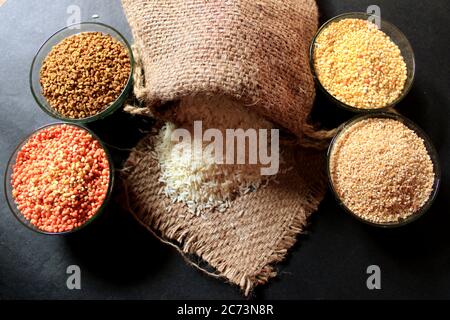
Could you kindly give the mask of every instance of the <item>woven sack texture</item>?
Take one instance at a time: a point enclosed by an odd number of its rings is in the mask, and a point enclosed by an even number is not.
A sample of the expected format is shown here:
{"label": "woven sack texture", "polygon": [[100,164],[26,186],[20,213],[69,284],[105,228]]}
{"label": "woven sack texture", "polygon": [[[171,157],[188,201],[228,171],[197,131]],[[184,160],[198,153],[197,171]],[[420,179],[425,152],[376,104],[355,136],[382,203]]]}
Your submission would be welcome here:
{"label": "woven sack texture", "polygon": [[137,96],[143,99],[153,115],[162,116],[166,102],[179,101],[182,97],[198,94],[210,94],[225,95],[240,101],[251,109],[300,137],[302,136],[302,127],[310,111],[315,94],[314,83],[309,67],[308,52],[310,42],[317,28],[318,20],[317,6],[314,0],[228,0],[122,0],[123,6],[134,36],[134,40],[142,62],[145,77],[144,88]]}
{"label": "woven sack texture", "polygon": [[[142,86],[135,86],[134,93],[155,118],[169,119],[173,108],[166,108],[184,97],[202,94],[211,95],[223,95],[239,101],[248,108],[301,138],[304,134],[304,126],[311,109],[315,94],[314,86],[308,63],[308,49],[310,41],[317,28],[317,8],[314,0],[232,0],[226,1],[204,0],[121,0],[131,28],[144,74]],[[248,194],[237,197],[225,213],[211,212],[198,216],[192,214],[181,203],[173,203],[164,195],[158,163],[152,155],[155,143],[155,134],[148,134],[133,151],[124,165],[123,178],[128,207],[138,221],[163,241],[176,247],[192,263],[211,275],[224,278],[240,287],[247,296],[254,288],[276,275],[275,264],[283,259],[304,228],[308,217],[317,207],[325,192],[325,182],[323,153],[309,149],[288,147],[291,157],[287,164],[294,167],[288,174],[279,174],[277,181]],[[199,266],[198,261],[205,262],[209,267]]]}
{"label": "woven sack texture", "polygon": [[140,142],[130,155],[124,166],[123,175],[127,208],[139,222],[162,240],[175,246],[193,262],[200,258],[213,268],[212,274],[226,279],[230,282],[238,285],[247,296],[256,285],[263,284],[276,275],[275,264],[284,258],[289,248],[295,243],[297,235],[302,232],[311,213],[316,210],[324,194],[326,186],[323,170],[323,153],[313,150],[287,148],[285,156],[285,167],[294,166],[291,171],[277,176],[277,183],[270,183],[254,192],[237,197],[230,208],[222,213],[215,211],[198,216],[191,213],[183,204],[173,202],[164,195],[164,186],[159,180],[160,170],[158,162],[153,155],[156,136],[150,134]]}

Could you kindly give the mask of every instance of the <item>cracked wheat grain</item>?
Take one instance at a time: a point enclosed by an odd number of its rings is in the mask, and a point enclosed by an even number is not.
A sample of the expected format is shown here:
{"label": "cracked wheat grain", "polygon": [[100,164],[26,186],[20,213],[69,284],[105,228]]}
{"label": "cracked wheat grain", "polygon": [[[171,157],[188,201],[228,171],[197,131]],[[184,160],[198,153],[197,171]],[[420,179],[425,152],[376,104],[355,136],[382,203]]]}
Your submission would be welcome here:
{"label": "cracked wheat grain", "polygon": [[338,196],[351,211],[362,218],[375,223],[384,223],[397,222],[410,216],[419,210],[429,198],[431,193],[435,176],[433,164],[422,139],[413,131],[397,120],[380,118],[372,118],[359,121],[348,128],[338,137],[331,152],[330,163],[330,171],[332,183]]}

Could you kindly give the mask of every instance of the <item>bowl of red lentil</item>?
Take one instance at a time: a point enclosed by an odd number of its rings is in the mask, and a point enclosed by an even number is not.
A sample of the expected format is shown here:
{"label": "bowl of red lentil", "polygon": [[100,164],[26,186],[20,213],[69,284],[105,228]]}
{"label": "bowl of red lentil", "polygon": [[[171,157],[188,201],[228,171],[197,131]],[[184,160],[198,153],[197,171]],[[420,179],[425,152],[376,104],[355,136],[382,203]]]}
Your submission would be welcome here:
{"label": "bowl of red lentil", "polygon": [[115,29],[102,23],[84,22],[63,28],[55,33],[40,47],[32,62],[29,79],[31,91],[37,103],[43,111],[53,117],[62,121],[76,123],[87,123],[102,119],[116,111],[123,105],[132,86],[132,79],[134,64],[133,54],[130,46],[126,39]]}
{"label": "bowl of red lentil", "polygon": [[380,112],[365,114],[354,118],[340,126],[328,149],[327,169],[330,187],[335,197],[344,210],[360,221],[373,226],[389,228],[403,226],[414,221],[423,215],[431,206],[438,192],[441,178],[441,172],[437,153],[429,137],[412,121],[402,116],[391,113]]}
{"label": "bowl of red lentil", "polygon": [[4,188],[7,201],[12,213],[24,225],[35,232],[52,235],[60,235],[72,233],[85,227],[97,218],[103,211],[108,202],[112,191],[114,179],[114,169],[112,159],[106,148],[98,137],[90,130],[77,124],[69,123],[54,123],[39,128],[20,143],[10,157],[4,179]]}
{"label": "bowl of red lentil", "polygon": [[354,12],[342,14],[327,21],[321,26],[312,40],[309,53],[311,70],[318,86],[328,97],[340,107],[353,112],[377,112],[384,111],[398,104],[409,92],[413,84],[415,73],[415,60],[413,50],[406,36],[394,25],[376,16],[365,13]]}

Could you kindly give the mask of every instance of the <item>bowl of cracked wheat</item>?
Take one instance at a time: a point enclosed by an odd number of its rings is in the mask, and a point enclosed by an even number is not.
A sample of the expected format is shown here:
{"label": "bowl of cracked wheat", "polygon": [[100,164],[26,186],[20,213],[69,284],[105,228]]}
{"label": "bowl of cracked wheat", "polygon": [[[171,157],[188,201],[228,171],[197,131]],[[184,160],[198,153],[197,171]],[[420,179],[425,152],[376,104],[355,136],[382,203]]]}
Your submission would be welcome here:
{"label": "bowl of cracked wheat", "polygon": [[331,189],[341,206],[354,217],[361,221],[374,226],[383,227],[397,227],[405,225],[419,218],[429,209],[437,194],[441,177],[441,173],[438,155],[428,136],[415,124],[407,118],[396,114],[379,112],[360,115],[350,120],[341,126],[329,147],[328,154],[328,176]]}

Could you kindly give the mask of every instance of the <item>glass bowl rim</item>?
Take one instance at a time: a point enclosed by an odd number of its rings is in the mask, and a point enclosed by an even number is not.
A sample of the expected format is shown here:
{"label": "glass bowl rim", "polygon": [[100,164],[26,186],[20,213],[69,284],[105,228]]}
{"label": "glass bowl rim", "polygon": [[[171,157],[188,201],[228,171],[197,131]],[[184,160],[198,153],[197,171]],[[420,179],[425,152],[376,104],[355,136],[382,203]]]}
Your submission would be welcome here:
{"label": "glass bowl rim", "polygon": [[[120,101],[126,93],[130,90],[132,85],[135,62],[132,48],[126,38],[116,29],[104,23],[84,21],[84,22],[77,23],[66,26],[58,30],[49,36],[38,49],[35,54],[32,61],[29,73],[29,85],[33,96],[40,109],[53,118],[61,121],[75,123],[89,123],[97,120],[102,119],[117,110],[120,106]],[[109,29],[116,33],[127,49],[130,60],[130,71],[128,79],[119,96],[107,107],[102,111],[89,117],[72,119],[59,114],[50,112],[40,101],[38,95],[33,86],[33,71],[34,67],[37,62],[37,58],[39,54],[46,46],[53,37],[75,26],[79,26],[80,25],[95,25],[103,27],[108,30]],[[67,37],[76,35],[85,32],[91,32],[89,31],[81,31]],[[108,33],[111,37],[116,38],[112,34]]]}
{"label": "glass bowl rim", "polygon": [[[393,107],[403,100],[409,93],[414,83],[416,69],[415,56],[414,51],[408,39],[400,29],[390,22],[383,19],[379,16],[374,14],[369,14],[365,12],[346,12],[329,19],[323,23],[312,38],[309,48],[309,63],[311,72],[316,83],[320,90],[339,107],[348,111],[361,114],[368,113],[377,113],[386,111]],[[405,40],[406,48],[410,51],[412,59],[411,66],[411,75],[409,84],[403,90],[401,95],[391,103],[381,108],[370,109],[358,108],[347,104],[334,97],[321,83],[317,75],[314,64],[314,49],[317,38],[325,28],[326,28],[332,23],[336,21],[345,19],[346,17],[351,18],[357,18],[357,16],[378,17],[383,24],[387,25],[400,35]],[[397,45],[397,43],[393,42]]]}
{"label": "glass bowl rim", "polygon": [[[73,233],[82,229],[98,218],[103,212],[111,197],[114,183],[114,165],[111,154],[102,140],[90,129],[80,124],[59,121],[57,122],[53,122],[39,127],[25,137],[21,141],[14,149],[9,158],[4,175],[4,194],[9,208],[14,217],[23,225],[36,233],[48,235],[65,235]],[[33,136],[39,132],[47,128],[59,126],[62,125],[74,126],[87,132],[97,141],[105,152],[108,162],[110,172],[109,175],[109,182],[107,192],[101,205],[92,217],[80,226],[67,231],[57,232],[49,232],[29,225],[25,222],[21,220],[15,210],[22,214],[13,199],[13,203],[11,203],[8,193],[7,188],[11,183],[9,173],[11,167],[16,160],[17,154],[20,150],[29,140]]]}
{"label": "glass bowl rim", "polygon": [[[409,224],[423,216],[430,208],[436,199],[441,183],[441,169],[438,154],[430,138],[420,127],[407,117],[397,114],[385,112],[378,112],[376,113],[369,113],[357,115],[340,125],[337,129],[336,133],[330,143],[327,152],[326,168],[328,179],[328,184],[332,192],[335,199],[344,210],[346,212],[358,220],[368,225],[383,228],[396,228]],[[385,118],[399,121],[405,125],[411,130],[415,132],[423,141],[432,162],[435,175],[434,174],[433,188],[431,193],[424,205],[415,212],[406,218],[398,222],[383,222],[379,223],[367,220],[359,216],[346,206],[340,198],[333,184],[330,168],[331,154],[337,140],[345,130],[358,122],[370,118]]]}

